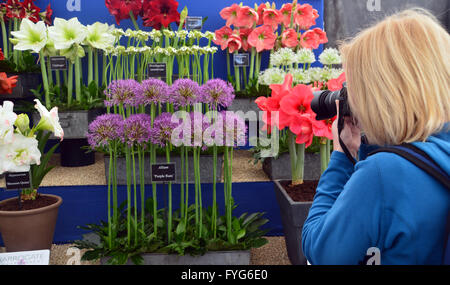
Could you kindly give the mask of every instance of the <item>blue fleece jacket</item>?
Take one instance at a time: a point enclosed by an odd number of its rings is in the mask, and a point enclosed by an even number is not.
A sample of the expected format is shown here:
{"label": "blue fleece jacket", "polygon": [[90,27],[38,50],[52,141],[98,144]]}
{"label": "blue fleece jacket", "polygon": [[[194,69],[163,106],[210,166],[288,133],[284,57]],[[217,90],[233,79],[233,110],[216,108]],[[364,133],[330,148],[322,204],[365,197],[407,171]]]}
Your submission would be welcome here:
{"label": "blue fleece jacket", "polygon": [[[315,198],[302,232],[302,249],[309,262],[314,265],[333,264],[356,265],[363,261],[368,249],[376,246],[381,252],[381,265],[399,264],[404,265],[416,265],[442,264],[446,220],[450,209],[450,191],[428,174],[400,156],[390,153],[379,153],[366,158],[367,154],[371,149],[363,144],[360,150],[360,161],[354,166],[342,152],[333,152],[329,166],[320,179]],[[429,137],[425,143],[413,143],[434,159],[446,173],[450,173],[450,133],[447,127],[443,132]]]}

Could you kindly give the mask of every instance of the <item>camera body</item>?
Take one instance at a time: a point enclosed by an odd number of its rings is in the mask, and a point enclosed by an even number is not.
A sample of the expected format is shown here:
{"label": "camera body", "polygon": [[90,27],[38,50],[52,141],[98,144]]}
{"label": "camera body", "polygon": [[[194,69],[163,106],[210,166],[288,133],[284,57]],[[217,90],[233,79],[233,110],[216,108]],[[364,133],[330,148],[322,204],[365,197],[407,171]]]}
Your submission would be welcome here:
{"label": "camera body", "polygon": [[338,100],[339,102],[340,115],[344,117],[348,116],[351,117],[352,115],[348,101],[348,96],[346,83],[344,83],[342,89],[337,91],[331,91],[327,90],[314,92],[314,98],[311,103],[311,108],[316,114],[316,120],[324,120],[332,118],[337,115],[337,109],[335,101]]}

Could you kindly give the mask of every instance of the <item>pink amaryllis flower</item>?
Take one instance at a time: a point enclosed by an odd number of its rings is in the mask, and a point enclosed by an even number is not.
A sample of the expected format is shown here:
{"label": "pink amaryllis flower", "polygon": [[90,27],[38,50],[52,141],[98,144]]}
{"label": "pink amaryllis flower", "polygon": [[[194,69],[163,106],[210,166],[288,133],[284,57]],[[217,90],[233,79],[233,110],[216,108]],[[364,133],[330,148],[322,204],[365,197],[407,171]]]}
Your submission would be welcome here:
{"label": "pink amaryllis flower", "polygon": [[244,28],[248,28],[246,29],[252,28],[256,25],[259,19],[259,16],[257,12],[253,9],[247,6],[243,6],[245,7],[241,7],[238,11],[236,20],[234,21],[234,25],[237,27]]}
{"label": "pink amaryllis flower", "polygon": [[342,89],[343,87],[343,83],[346,82],[346,76],[344,72],[338,77],[339,78],[329,80],[327,83],[327,86],[328,90],[333,91],[337,91]]}
{"label": "pink amaryllis flower", "polygon": [[255,47],[258,53],[264,50],[270,50],[274,47],[277,37],[274,33],[272,27],[268,25],[264,25],[253,30],[249,36],[248,39],[248,43],[253,47]]}
{"label": "pink amaryllis flower", "polygon": [[232,6],[228,7],[225,8],[221,10],[220,15],[225,21],[226,19],[226,26],[229,27],[232,25],[234,25],[237,19],[239,11],[242,8],[237,4],[233,4]]}
{"label": "pink amaryllis flower", "polygon": [[313,7],[309,4],[304,4],[297,6],[294,16],[294,20],[296,25],[300,27],[300,29],[305,30],[307,30],[316,24],[316,20],[319,16],[317,10],[313,9]]}
{"label": "pink amaryllis flower", "polygon": [[292,48],[297,46],[299,42],[298,41],[298,36],[297,32],[293,29],[287,29],[282,33],[281,38],[282,43],[283,47],[285,47]]}
{"label": "pink amaryllis flower", "polygon": [[215,38],[213,41],[216,45],[220,46],[222,50],[225,50],[228,46],[228,40],[233,34],[233,30],[227,26],[225,26],[220,29],[215,31]]}
{"label": "pink amaryllis flower", "polygon": [[242,44],[242,48],[244,51],[248,51],[251,48],[248,42],[248,38],[250,34],[253,30],[251,29],[241,29],[239,30],[239,34]]}
{"label": "pink amaryllis flower", "polygon": [[303,115],[298,114],[294,115],[290,125],[289,128],[296,136],[296,143],[298,144],[302,144],[304,143],[306,148],[310,146],[312,143],[314,135],[313,130],[312,118],[312,114],[308,113],[309,114],[301,114]]}
{"label": "pink amaryllis flower", "polygon": [[291,22],[292,6],[291,2],[286,4],[283,4],[282,8],[280,10],[281,15],[282,19],[282,23],[285,27],[289,27]]}
{"label": "pink amaryllis flower", "polygon": [[274,9],[264,9],[263,16],[263,24],[271,26],[273,30],[275,30],[279,27],[278,26],[282,21],[282,16],[280,12],[278,10]]}
{"label": "pink amaryllis flower", "polygon": [[235,36],[237,35],[231,35],[227,41],[229,54],[230,53],[233,53],[240,50],[242,46],[242,42],[240,38],[241,37]]}
{"label": "pink amaryllis flower", "polygon": [[258,20],[257,25],[260,26],[258,25],[263,25],[263,14],[265,9],[267,9],[267,7],[265,3],[261,3],[257,8],[256,11],[258,15]]}
{"label": "pink amaryllis flower", "polygon": [[337,119],[337,116],[334,117],[330,119],[320,121],[316,120],[312,120],[312,124],[314,135],[318,137],[324,137],[333,140],[332,127],[333,122]]}
{"label": "pink amaryllis flower", "polygon": [[328,37],[327,39],[326,33],[319,28],[315,28],[315,29],[305,32],[301,37],[300,43],[302,47],[309,49],[316,49],[318,48],[320,44],[327,43],[328,41]]}

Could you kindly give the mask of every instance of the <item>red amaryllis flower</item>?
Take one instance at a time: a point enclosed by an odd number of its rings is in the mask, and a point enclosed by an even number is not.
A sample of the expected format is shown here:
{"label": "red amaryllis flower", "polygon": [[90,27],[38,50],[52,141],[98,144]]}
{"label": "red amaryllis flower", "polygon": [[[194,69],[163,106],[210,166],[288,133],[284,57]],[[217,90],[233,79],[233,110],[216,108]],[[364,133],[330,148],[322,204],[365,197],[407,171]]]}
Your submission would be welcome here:
{"label": "red amaryllis flower", "polygon": [[242,49],[245,51],[247,51],[251,48],[248,42],[248,37],[253,30],[251,29],[241,29],[239,30],[239,34],[242,44]]}
{"label": "red amaryllis flower", "polygon": [[242,8],[237,4],[233,4],[232,6],[228,7],[225,8],[221,10],[220,15],[225,21],[226,19],[226,26],[230,27],[230,26],[235,24],[235,22],[237,19],[239,11]]}
{"label": "red amaryllis flower", "polygon": [[319,39],[319,44],[323,44],[328,42],[327,34],[322,29],[318,28],[314,28],[313,30],[317,35]]}
{"label": "red amaryllis flower", "polygon": [[281,15],[282,19],[282,22],[285,27],[290,27],[292,10],[292,4],[290,3],[286,4],[283,4],[282,8],[280,10]]}
{"label": "red amaryllis flower", "polygon": [[232,29],[226,26],[225,26],[220,29],[215,31],[215,40],[212,41],[215,43],[215,44],[220,46],[222,50],[225,50],[227,48],[228,44],[227,42],[230,37],[231,37],[233,33]]}
{"label": "red amaryllis flower", "polygon": [[7,16],[8,10],[6,4],[7,3],[0,3],[0,21],[6,22],[8,18]]}
{"label": "red amaryllis flower", "polygon": [[229,53],[233,53],[240,50],[242,46],[242,42],[240,38],[238,36],[234,35],[232,35],[227,41],[227,46]]}
{"label": "red amaryllis flower", "polygon": [[35,1],[33,0],[24,0],[24,2],[20,4],[22,6],[25,13],[25,18],[27,18],[31,21],[35,23],[39,22],[40,20],[39,11],[40,13],[40,8],[36,6],[33,2]]}
{"label": "red amaryllis flower", "polygon": [[180,13],[177,11],[179,3],[174,0],[153,0],[144,3],[143,13],[144,25],[146,26],[150,26],[156,29],[161,29],[162,26],[166,28],[173,22],[180,23]]}
{"label": "red amaryllis flower", "polygon": [[[258,20],[257,24],[258,26],[263,24],[263,15],[264,11],[267,7],[265,3],[261,3],[257,8],[256,11],[258,15]],[[256,8],[256,5],[255,6]]]}
{"label": "red amaryllis flower", "polygon": [[253,28],[257,23],[259,19],[259,16],[257,12],[253,9],[247,6],[244,6],[239,9],[237,13],[237,17],[234,22],[235,27],[246,28]]}
{"label": "red amaryllis flower", "polygon": [[18,76],[13,76],[8,78],[6,73],[2,72],[0,74],[0,94],[4,94],[6,93],[11,94],[14,87],[16,87],[17,80]]}
{"label": "red amaryllis flower", "polygon": [[332,79],[327,82],[327,86],[328,90],[333,91],[337,91],[342,89],[343,87],[343,83],[346,82],[346,76],[344,72],[336,79]]}
{"label": "red amaryllis flower", "polygon": [[282,33],[281,38],[283,47],[285,47],[292,48],[297,46],[299,42],[298,41],[298,36],[297,32],[293,29],[287,29]]}
{"label": "red amaryllis flower", "polygon": [[263,16],[263,24],[271,26],[273,30],[275,30],[279,27],[278,26],[282,21],[282,17],[281,13],[277,10],[273,9],[264,9]]}
{"label": "red amaryllis flower", "polygon": [[305,144],[306,148],[310,146],[312,143],[314,135],[313,130],[312,117],[311,119],[312,115],[308,113],[309,114],[302,114],[304,115],[296,114],[292,119],[289,128],[296,136],[296,143],[299,144]]}
{"label": "red amaryllis flower", "polygon": [[264,25],[253,30],[249,36],[248,39],[248,43],[253,47],[255,47],[258,53],[264,50],[270,50],[274,47],[277,37],[274,33],[272,27],[267,25]]}
{"label": "red amaryllis flower", "polygon": [[333,118],[329,119],[320,121],[315,120],[312,120],[313,132],[315,136],[320,137],[324,137],[333,140],[332,127],[333,122],[336,120],[337,116]]}
{"label": "red amaryllis flower", "polygon": [[311,104],[312,99],[313,100],[314,96],[310,87],[302,84],[300,84],[293,88],[290,93],[281,100],[280,106],[285,113],[291,116],[298,114],[312,113]]}
{"label": "red amaryllis flower", "polygon": [[324,85],[323,82],[317,81],[316,80],[313,84],[309,85],[312,89],[313,92],[320,91],[321,91]]}
{"label": "red amaryllis flower", "polygon": [[131,11],[136,19],[142,11],[142,0],[105,0],[105,4],[108,9],[110,13],[110,14],[114,16],[118,25],[120,25],[121,20],[129,19],[130,17],[130,13]]}
{"label": "red amaryllis flower", "polygon": [[4,60],[5,58],[2,50],[0,47],[0,61]]}
{"label": "red amaryllis flower", "polygon": [[25,12],[20,2],[20,0],[8,0],[6,4],[7,10],[7,17],[10,18],[17,18],[21,19],[25,17]]}
{"label": "red amaryllis flower", "polygon": [[39,15],[40,15],[41,20],[45,22],[45,24],[50,25],[48,26],[52,25],[52,19],[53,11],[51,7],[50,3],[49,3],[45,11],[40,13]]}
{"label": "red amaryllis flower", "polygon": [[294,16],[294,21],[298,27],[299,26],[301,30],[308,30],[308,29],[316,24],[315,20],[319,17],[317,10],[313,9],[313,7],[309,4],[305,4],[297,6]]}

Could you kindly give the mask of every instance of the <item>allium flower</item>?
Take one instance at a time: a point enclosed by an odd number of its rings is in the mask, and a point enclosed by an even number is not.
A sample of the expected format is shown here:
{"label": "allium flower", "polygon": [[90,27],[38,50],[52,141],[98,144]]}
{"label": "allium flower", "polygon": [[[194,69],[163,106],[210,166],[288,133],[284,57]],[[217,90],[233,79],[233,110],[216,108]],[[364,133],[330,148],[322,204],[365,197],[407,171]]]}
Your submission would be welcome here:
{"label": "allium flower", "polygon": [[97,117],[89,126],[87,136],[88,142],[91,148],[94,149],[108,146],[112,141],[118,141],[123,138],[124,126],[124,121],[121,115],[115,114],[106,114]]}
{"label": "allium flower", "polygon": [[235,98],[234,89],[231,84],[221,79],[212,79],[207,82],[201,87],[201,91],[203,98],[203,103],[209,104],[212,108],[216,108],[219,106],[226,108],[230,106]]}
{"label": "allium flower", "polygon": [[274,47],[277,37],[274,33],[272,27],[267,25],[264,25],[253,30],[251,34],[249,35],[248,39],[248,43],[253,47],[255,47],[258,53],[264,50],[270,50]]}
{"label": "allium flower", "polygon": [[297,69],[292,71],[291,72],[291,73],[293,77],[293,81],[295,85],[300,84],[308,84],[311,82],[311,78],[309,77],[309,73],[306,71],[301,70],[303,69]]}
{"label": "allium flower", "polygon": [[324,65],[334,65],[341,64],[342,62],[342,60],[338,50],[333,48],[326,48],[319,57],[319,61]]}
{"label": "allium flower", "polygon": [[163,113],[155,118],[153,127],[150,132],[150,139],[151,143],[159,146],[164,147],[171,141],[172,133],[180,124],[179,120],[178,122],[172,120],[173,115],[170,113]]}
{"label": "allium flower", "polygon": [[144,114],[135,114],[137,115],[132,115],[125,120],[123,129],[124,135],[122,138],[122,142],[126,143],[131,146],[134,145],[145,145],[150,139],[150,135],[152,127],[151,126],[151,116]]}
{"label": "allium flower", "polygon": [[298,50],[296,56],[296,63],[305,64],[311,64],[315,62],[316,60],[314,52],[312,50],[303,48],[303,49]]}
{"label": "allium flower", "polygon": [[[247,127],[245,123],[245,120],[233,112],[226,111],[218,114],[218,117],[212,127],[214,129],[213,138],[216,145],[221,146],[235,147],[239,146],[243,146],[246,144],[247,132]],[[211,142],[206,139],[206,142],[209,146]]]}
{"label": "allium flower", "polygon": [[167,103],[169,100],[169,91],[170,93],[169,87],[163,80],[151,78],[152,79],[143,80],[138,89],[138,93],[141,98],[140,100],[142,104],[147,105],[161,103]]}
{"label": "allium flower", "polygon": [[321,82],[322,80],[322,68],[314,67],[316,68],[309,68],[307,71],[311,80],[311,82]]}
{"label": "allium flower", "polygon": [[3,174],[5,172],[26,172],[30,170],[30,165],[36,164],[39,165],[40,163],[41,154],[38,147],[38,141],[33,137],[26,137],[18,133],[14,133],[12,137],[11,143],[0,145],[0,174]]}
{"label": "allium flower", "polygon": [[277,66],[286,66],[291,65],[295,62],[296,58],[296,54],[289,48],[281,48],[270,56],[270,61],[272,65]]}
{"label": "allium flower", "polygon": [[191,106],[197,103],[201,102],[201,92],[200,87],[197,82],[195,82],[189,79],[177,79],[170,88],[170,101],[177,107],[182,107]]}
{"label": "allium flower", "polygon": [[343,72],[343,69],[338,69],[325,67],[325,68],[322,69],[321,78],[323,82],[326,82],[333,79],[337,79]]}
{"label": "allium flower", "polygon": [[47,29],[44,22],[41,21],[35,24],[28,19],[23,19],[20,27],[19,31],[10,32],[15,38],[11,41],[15,44],[14,49],[23,51],[28,50],[34,51],[35,53],[39,53],[45,46],[47,42]]}
{"label": "allium flower", "polygon": [[107,99],[105,102],[105,106],[117,106],[121,105],[128,106],[136,106],[140,104],[139,100],[139,96],[135,96],[139,91],[139,83],[134,80],[128,79],[130,80],[119,80],[111,82],[107,89],[105,92]]}
{"label": "allium flower", "polygon": [[200,112],[192,112],[188,114],[186,113],[181,114],[182,122],[173,133],[172,138],[172,143],[177,146],[185,145],[184,146],[202,147],[202,150],[206,150],[207,146],[204,140],[204,132],[211,126],[210,119],[205,115]]}
{"label": "allium flower", "polygon": [[268,69],[267,69],[259,75],[258,80],[258,84],[269,86],[273,84],[282,84],[284,81],[286,74],[286,73],[283,69],[277,68],[270,68]]}
{"label": "allium flower", "polygon": [[288,29],[284,31],[281,36],[282,40],[282,43],[283,47],[293,48],[297,46],[298,44],[298,36],[297,32],[293,29]]}

